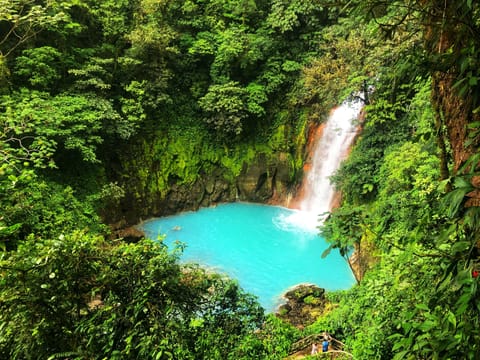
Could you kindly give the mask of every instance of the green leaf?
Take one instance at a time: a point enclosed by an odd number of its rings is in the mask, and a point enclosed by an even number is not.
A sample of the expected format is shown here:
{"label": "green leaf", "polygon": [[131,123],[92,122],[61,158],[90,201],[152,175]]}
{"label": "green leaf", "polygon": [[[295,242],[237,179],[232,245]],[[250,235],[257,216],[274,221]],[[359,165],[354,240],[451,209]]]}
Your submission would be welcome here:
{"label": "green leaf", "polygon": [[415,304],[415,307],[420,310],[428,311],[430,310],[428,306],[427,305],[423,303],[418,303],[420,304]]}
{"label": "green leaf", "polygon": [[322,259],[327,257],[330,253],[331,251],[334,247],[335,246],[331,244],[328,248],[323,251],[321,257]]}
{"label": "green leaf", "polygon": [[450,311],[448,311],[447,314],[447,320],[448,320],[450,324],[452,324],[455,329],[457,324],[455,315]]}
{"label": "green leaf", "polygon": [[470,249],[471,245],[470,242],[466,241],[457,241],[452,245],[451,250],[450,249],[451,254],[462,253],[469,249]]}
{"label": "green leaf", "polygon": [[403,351],[399,352],[394,355],[393,360],[401,360],[406,358],[406,357],[409,353],[408,349]]}
{"label": "green leaf", "polygon": [[447,204],[447,216],[451,218],[452,218],[457,215],[464,199],[466,194],[470,191],[471,191],[471,188],[463,187],[465,188],[458,188],[452,191],[446,195],[444,199],[444,203]]}

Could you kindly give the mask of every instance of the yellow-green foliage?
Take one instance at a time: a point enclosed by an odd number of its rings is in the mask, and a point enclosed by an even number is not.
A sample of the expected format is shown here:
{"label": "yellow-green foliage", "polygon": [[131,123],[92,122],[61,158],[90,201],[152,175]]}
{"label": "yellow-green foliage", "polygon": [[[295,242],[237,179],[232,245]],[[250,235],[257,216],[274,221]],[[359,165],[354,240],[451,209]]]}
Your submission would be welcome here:
{"label": "yellow-green foliage", "polygon": [[154,168],[158,186],[157,190],[165,190],[171,180],[180,185],[194,183],[204,169],[206,165],[216,163],[220,157],[222,150],[215,149],[209,140],[207,134],[200,129],[196,128],[190,128],[183,131],[173,128],[166,134],[155,139],[154,144],[155,151],[153,155],[153,159],[159,166]]}
{"label": "yellow-green foliage", "polygon": [[268,153],[268,149],[265,145],[254,143],[242,143],[234,145],[236,146],[226,150],[221,159],[221,166],[225,169],[224,178],[228,180],[233,182],[235,178],[239,176],[242,170],[244,164],[248,164],[252,162],[259,153]]}
{"label": "yellow-green foliage", "polygon": [[293,177],[297,169],[296,162],[293,156],[287,152],[287,133],[285,125],[280,125],[268,143],[255,142],[235,144],[221,147],[205,133],[198,129],[191,129],[185,132],[171,131],[167,134],[159,133],[152,144],[143,143],[145,150],[144,155],[148,163],[140,164],[141,168],[137,170],[142,186],[148,188],[150,192],[165,195],[171,183],[174,182],[179,185],[192,185],[203,174],[208,174],[214,169],[221,169],[223,178],[233,183],[240,174],[244,165],[252,163],[259,154],[265,154],[270,164],[278,161],[279,151],[287,154],[292,171],[291,176]]}
{"label": "yellow-green foliage", "polygon": [[269,146],[270,144],[273,149],[285,150],[284,149],[288,148],[288,144],[289,140],[287,137],[287,129],[285,124],[281,124],[275,129],[273,129],[273,132],[269,140]]}
{"label": "yellow-green foliage", "polygon": [[189,128],[183,131],[173,128],[166,133],[159,130],[153,140],[144,140],[140,147],[141,159],[133,156],[129,166],[138,175],[138,189],[148,189],[148,192],[165,196],[171,184],[188,185],[194,184],[202,174],[208,174],[214,169],[221,169],[224,179],[233,182],[240,174],[245,163],[251,163],[259,153],[265,153],[270,160],[276,155],[268,145],[255,143],[239,143],[228,146],[220,146],[211,138],[207,132],[200,128]]}
{"label": "yellow-green foliage", "polygon": [[226,143],[200,124],[194,123],[188,119],[184,120],[179,120],[177,124],[172,124],[167,128],[158,128],[153,135],[142,140],[135,149],[135,154],[130,154],[127,160],[127,174],[136,174],[137,178],[131,182],[136,188],[135,193],[137,198],[151,195],[162,198],[166,196],[172,185],[192,186],[200,177],[219,176],[233,185],[245,167],[257,160],[258,156],[264,156],[269,168],[276,165],[279,161],[288,162],[289,178],[293,181],[296,175],[303,165],[303,155],[307,118],[304,114],[292,113],[286,110],[276,115],[274,124],[268,127],[268,131],[265,135],[260,133],[244,141],[234,141]]}
{"label": "yellow-green foliage", "polygon": [[300,114],[296,123],[295,133],[293,137],[294,141],[294,148],[298,150],[295,153],[295,157],[293,160],[293,168],[297,170],[301,169],[303,167],[304,157],[304,153],[300,150],[305,147],[307,140],[307,127],[309,123],[308,118],[306,111],[305,111]]}

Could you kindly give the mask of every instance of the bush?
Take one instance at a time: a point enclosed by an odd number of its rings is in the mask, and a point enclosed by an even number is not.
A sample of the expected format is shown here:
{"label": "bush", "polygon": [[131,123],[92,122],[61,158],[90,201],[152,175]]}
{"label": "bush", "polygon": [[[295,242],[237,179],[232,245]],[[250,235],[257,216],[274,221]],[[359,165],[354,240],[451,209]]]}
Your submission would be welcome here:
{"label": "bush", "polygon": [[180,266],[177,261],[178,251],[168,252],[161,243],[145,240],[135,244],[111,244],[100,238],[80,231],[51,240],[26,241],[18,246],[18,251],[3,255],[0,264],[0,358],[19,359],[46,359],[56,354],[69,353],[69,357],[88,358],[133,359],[141,358],[226,359],[243,343],[243,352],[263,352],[265,347],[261,342],[243,341],[247,336],[254,336],[254,330],[260,329],[264,320],[263,310],[254,297],[243,292],[236,282],[219,275],[210,273],[197,266]]}

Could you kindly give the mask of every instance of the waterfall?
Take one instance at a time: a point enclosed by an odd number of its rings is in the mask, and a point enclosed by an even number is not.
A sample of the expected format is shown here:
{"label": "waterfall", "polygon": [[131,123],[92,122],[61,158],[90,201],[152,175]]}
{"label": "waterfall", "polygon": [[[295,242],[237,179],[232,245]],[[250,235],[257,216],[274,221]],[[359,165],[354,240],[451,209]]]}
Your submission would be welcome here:
{"label": "waterfall", "polygon": [[305,172],[305,176],[299,192],[302,198],[297,200],[299,211],[294,214],[288,219],[284,219],[289,223],[307,230],[316,231],[316,229],[324,219],[320,215],[326,213],[331,210],[332,204],[335,197],[335,190],[330,181],[330,176],[332,176],[339,167],[341,161],[345,158],[357,132],[357,120],[363,105],[361,101],[355,102],[346,102],[333,110],[325,124],[320,136],[313,145],[312,157],[311,164]]}
{"label": "waterfall", "polygon": [[356,134],[357,126],[355,121],[358,117],[361,107],[361,103],[358,102],[354,103],[345,103],[334,110],[328,119],[322,132],[320,139],[318,139],[314,148],[311,167],[307,174],[303,186],[303,191],[304,197],[300,203],[300,210],[311,213],[320,214],[329,211],[335,194],[334,188],[331,184],[329,177],[335,172],[346,155]]}

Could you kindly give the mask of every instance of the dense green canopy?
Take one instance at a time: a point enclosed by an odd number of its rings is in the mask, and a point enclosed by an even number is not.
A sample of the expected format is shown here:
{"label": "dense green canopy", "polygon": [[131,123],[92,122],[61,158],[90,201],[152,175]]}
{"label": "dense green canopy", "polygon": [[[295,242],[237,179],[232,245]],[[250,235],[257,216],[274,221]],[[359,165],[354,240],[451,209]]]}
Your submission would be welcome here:
{"label": "dense green canopy", "polygon": [[[476,1],[405,0],[381,1],[293,0],[0,0],[0,357],[7,359],[103,358],[208,359],[281,359],[288,354],[290,345],[301,336],[328,331],[345,344],[343,355],[362,359],[477,359],[480,353],[479,295],[480,247],[479,113],[480,109],[480,6]],[[159,211],[151,198],[163,200],[174,190],[187,194],[200,179],[221,178],[233,188],[241,170],[261,154],[267,165],[281,153],[289,165],[288,176],[293,188],[301,176],[308,125],[322,122],[332,107],[352,96],[365,101],[361,132],[348,158],[332,179],[343,198],[319,232],[346,257],[355,249],[358,284],[352,290],[328,295],[335,305],[314,324],[299,332],[272,316],[266,316],[254,298],[229,279],[178,263],[179,249],[169,253],[160,242],[144,241],[132,244],[111,235],[110,229],[130,212],[135,220]]]}

